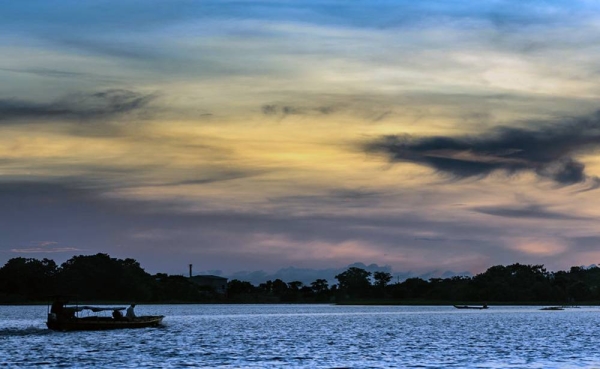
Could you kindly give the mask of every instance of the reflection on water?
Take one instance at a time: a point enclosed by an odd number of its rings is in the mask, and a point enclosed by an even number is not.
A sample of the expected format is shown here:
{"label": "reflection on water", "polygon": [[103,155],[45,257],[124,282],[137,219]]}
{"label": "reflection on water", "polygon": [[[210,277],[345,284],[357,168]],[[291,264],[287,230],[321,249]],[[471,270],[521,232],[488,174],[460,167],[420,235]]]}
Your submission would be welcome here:
{"label": "reflection on water", "polygon": [[375,307],[316,305],[141,305],[135,308],[139,315],[166,315],[164,327],[133,330],[86,332],[52,332],[45,328],[46,307],[34,306],[0,307],[0,366],[71,367],[232,367],[257,368],[280,367],[338,367],[507,368],[531,368],[600,367],[599,339],[597,333],[600,321],[600,308],[567,309],[563,311],[540,311],[538,307],[492,307],[487,311],[458,310],[451,307]]}

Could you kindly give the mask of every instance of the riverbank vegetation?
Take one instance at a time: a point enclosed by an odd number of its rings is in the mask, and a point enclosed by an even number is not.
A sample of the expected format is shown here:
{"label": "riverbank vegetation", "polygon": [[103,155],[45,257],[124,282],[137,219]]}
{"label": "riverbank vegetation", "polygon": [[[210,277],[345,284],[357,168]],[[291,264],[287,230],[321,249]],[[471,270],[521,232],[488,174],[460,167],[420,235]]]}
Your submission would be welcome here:
{"label": "riverbank vegetation", "polygon": [[309,284],[295,281],[270,280],[257,286],[236,279],[228,281],[226,293],[219,293],[210,287],[198,285],[189,278],[180,275],[148,274],[135,259],[116,259],[104,253],[87,256],[75,256],[59,266],[51,259],[11,258],[0,270],[0,303],[8,304],[44,302],[53,295],[73,296],[80,301],[93,301],[164,303],[332,303],[357,304],[452,304],[456,303],[521,304],[587,304],[600,301],[600,268],[594,267],[589,268],[573,267],[567,271],[548,272],[542,265],[513,264],[508,266],[493,266],[483,273],[470,277],[434,278],[427,280],[411,278],[401,282],[392,283],[392,274],[382,271],[372,273],[360,268],[352,267],[336,276],[337,283],[330,285],[327,280],[318,279]]}

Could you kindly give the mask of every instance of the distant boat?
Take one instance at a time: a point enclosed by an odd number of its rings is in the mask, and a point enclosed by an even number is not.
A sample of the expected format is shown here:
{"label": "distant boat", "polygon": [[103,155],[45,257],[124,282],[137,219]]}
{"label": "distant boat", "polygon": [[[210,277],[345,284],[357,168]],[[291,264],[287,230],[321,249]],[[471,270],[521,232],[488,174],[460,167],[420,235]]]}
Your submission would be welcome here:
{"label": "distant boat", "polygon": [[482,306],[478,306],[460,305],[454,305],[455,308],[460,309],[475,309],[477,310],[488,309],[487,303]]}
{"label": "distant boat", "polygon": [[[63,306],[59,313],[55,312],[49,312],[46,324],[48,328],[57,331],[78,331],[101,330],[136,328],[157,327],[161,325],[164,316],[140,316],[133,319],[123,318],[121,314],[115,313],[126,308],[119,307],[104,307],[82,306],[69,307]],[[95,313],[103,311],[113,311],[113,317],[94,315],[83,317],[76,316],[77,313],[84,310],[90,310]]]}
{"label": "distant boat", "polygon": [[551,311],[557,311],[564,310],[564,307],[558,306],[553,306],[551,307],[545,307],[540,309],[540,310]]}

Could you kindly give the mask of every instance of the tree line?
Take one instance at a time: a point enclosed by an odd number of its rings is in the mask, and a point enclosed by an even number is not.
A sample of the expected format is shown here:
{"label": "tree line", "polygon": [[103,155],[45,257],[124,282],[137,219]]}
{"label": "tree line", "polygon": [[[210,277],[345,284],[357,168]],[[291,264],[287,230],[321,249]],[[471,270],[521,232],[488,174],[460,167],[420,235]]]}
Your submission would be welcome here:
{"label": "tree line", "polygon": [[541,265],[514,264],[506,266],[498,265],[472,277],[460,276],[449,278],[434,278],[427,280],[412,278],[392,284],[392,274],[382,271],[370,272],[360,268],[352,267],[335,276],[337,283],[330,286],[326,279],[318,279],[307,285],[299,281],[283,282],[281,278],[256,285],[235,279],[228,282],[226,294],[218,293],[209,287],[197,285],[187,277],[161,273],[150,275],[133,259],[118,259],[102,253],[88,256],[74,256],[59,266],[53,260],[16,257],[9,260],[0,270],[0,303],[16,303],[39,302],[57,295],[77,297],[78,301],[188,303],[358,303],[398,304],[434,303],[439,304],[466,303],[511,303],[520,304],[551,303],[562,304],[591,303],[600,301],[600,268],[573,267],[568,271],[549,272]]}

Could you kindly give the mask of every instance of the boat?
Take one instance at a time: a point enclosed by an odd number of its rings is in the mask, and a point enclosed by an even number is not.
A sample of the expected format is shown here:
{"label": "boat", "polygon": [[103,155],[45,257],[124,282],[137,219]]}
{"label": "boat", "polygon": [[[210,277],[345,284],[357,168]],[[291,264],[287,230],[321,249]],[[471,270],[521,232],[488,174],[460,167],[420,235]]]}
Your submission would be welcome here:
{"label": "boat", "polygon": [[[133,328],[138,328],[157,327],[161,325],[164,316],[139,316],[132,319],[124,318],[120,312],[126,308],[120,307],[105,307],[83,306],[74,306],[68,307],[64,306],[57,311],[49,312],[46,324],[49,329],[57,331],[79,331],[102,330]],[[97,315],[91,315],[83,317],[78,316],[80,311],[89,310],[95,313],[103,311],[113,311],[113,317]]]}
{"label": "boat", "polygon": [[549,307],[544,307],[539,310],[550,311],[557,311],[564,310],[564,307],[558,306],[553,306]]}
{"label": "boat", "polygon": [[460,309],[475,309],[477,310],[488,309],[487,303],[482,306],[478,306],[460,305],[454,305],[455,308]]}

